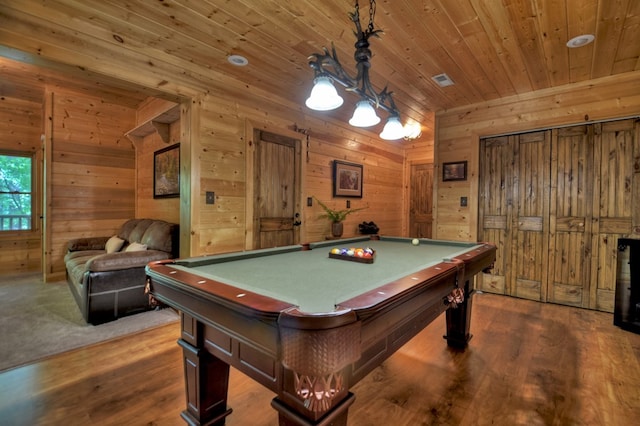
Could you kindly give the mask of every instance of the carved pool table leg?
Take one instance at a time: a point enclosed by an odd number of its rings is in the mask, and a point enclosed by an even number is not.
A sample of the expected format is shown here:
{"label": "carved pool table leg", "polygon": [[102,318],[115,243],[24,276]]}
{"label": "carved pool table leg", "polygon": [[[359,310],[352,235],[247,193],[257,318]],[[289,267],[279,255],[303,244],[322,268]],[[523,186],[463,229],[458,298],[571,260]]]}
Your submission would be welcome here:
{"label": "carved pool table leg", "polygon": [[470,280],[466,280],[464,284],[464,302],[460,303],[457,307],[451,307],[446,310],[446,319],[447,333],[444,337],[447,341],[448,346],[458,348],[465,348],[472,337],[470,333],[470,327],[472,303],[473,290],[470,289]]}
{"label": "carved pool table leg", "polygon": [[227,399],[230,368],[228,364],[219,359],[202,348],[203,340],[202,324],[198,323],[192,316],[182,313],[182,338],[177,342],[183,349],[183,359],[187,408],[181,413],[181,417],[191,426],[224,426],[226,417],[233,411],[227,407]]}

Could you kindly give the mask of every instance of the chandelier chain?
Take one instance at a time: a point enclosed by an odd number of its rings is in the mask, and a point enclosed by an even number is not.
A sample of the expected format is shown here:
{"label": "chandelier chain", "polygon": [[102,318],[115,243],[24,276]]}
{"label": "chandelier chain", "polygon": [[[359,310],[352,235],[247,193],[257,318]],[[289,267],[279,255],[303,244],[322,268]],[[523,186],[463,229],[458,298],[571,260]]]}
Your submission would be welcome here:
{"label": "chandelier chain", "polygon": [[369,12],[370,22],[369,20],[368,30],[370,33],[374,31],[374,20],[376,5],[376,1],[374,0],[370,0],[370,7]]}
{"label": "chandelier chain", "polygon": [[[367,29],[367,33],[372,33],[375,31],[374,24],[374,20],[376,8],[376,1],[374,0],[370,0],[369,19],[370,17]],[[359,16],[359,4],[357,0],[356,0],[355,5],[355,16]]]}

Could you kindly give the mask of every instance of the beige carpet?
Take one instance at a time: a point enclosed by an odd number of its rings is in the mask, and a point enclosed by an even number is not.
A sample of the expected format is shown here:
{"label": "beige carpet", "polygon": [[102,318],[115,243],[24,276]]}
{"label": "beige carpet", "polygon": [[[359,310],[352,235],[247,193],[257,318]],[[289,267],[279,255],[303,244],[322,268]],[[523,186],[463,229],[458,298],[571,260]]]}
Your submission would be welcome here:
{"label": "beige carpet", "polygon": [[66,282],[43,283],[38,275],[17,275],[15,276],[0,276],[0,371],[31,363],[49,356],[173,322],[178,321],[179,317],[176,312],[169,308],[123,317],[115,321],[95,326],[85,323]]}

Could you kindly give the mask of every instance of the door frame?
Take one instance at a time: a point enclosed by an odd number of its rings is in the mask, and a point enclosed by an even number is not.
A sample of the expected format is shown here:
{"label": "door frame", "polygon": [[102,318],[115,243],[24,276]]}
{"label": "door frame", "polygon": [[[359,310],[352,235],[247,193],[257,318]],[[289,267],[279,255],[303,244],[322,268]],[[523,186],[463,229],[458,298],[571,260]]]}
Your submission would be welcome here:
{"label": "door frame", "polygon": [[[259,125],[246,118],[245,123],[245,195],[245,250],[251,250],[255,248],[255,241],[257,234],[255,216],[255,189],[253,184],[256,178],[255,161],[256,151],[255,147],[254,136],[256,131],[264,131],[277,134],[295,139],[298,145],[296,150],[299,154],[298,163],[300,171],[295,174],[300,176],[299,189],[297,192],[300,196],[295,201],[300,207],[300,219],[305,217],[302,211],[305,205],[303,202],[305,191],[306,164],[308,160],[308,141],[303,143],[303,134],[290,129],[262,124]],[[306,227],[303,219],[299,229],[300,242],[306,240]]]}

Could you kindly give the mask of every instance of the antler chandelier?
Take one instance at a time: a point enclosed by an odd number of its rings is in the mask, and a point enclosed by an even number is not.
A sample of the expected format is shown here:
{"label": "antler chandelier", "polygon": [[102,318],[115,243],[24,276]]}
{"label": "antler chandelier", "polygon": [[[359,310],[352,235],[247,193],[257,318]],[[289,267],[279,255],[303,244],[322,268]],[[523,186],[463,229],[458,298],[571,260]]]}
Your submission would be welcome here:
{"label": "antler chandelier", "polygon": [[355,78],[349,75],[343,68],[339,61],[333,42],[331,54],[326,47],[323,53],[314,53],[309,56],[309,65],[314,71],[314,86],[309,97],[306,101],[306,105],[311,109],[321,111],[333,110],[341,106],[345,100],[338,94],[332,80],[345,87],[347,91],[355,93],[361,99],[357,102],[353,117],[348,121],[352,125],[358,127],[369,127],[377,124],[381,121],[373,107],[384,110],[390,115],[379,137],[389,140],[401,139],[407,134],[400,121],[400,115],[392,97],[392,92],[388,91],[386,86],[381,92],[376,92],[369,78],[370,61],[372,53],[369,47],[369,37],[373,36],[378,37],[382,30],[374,29],[374,20],[376,5],[375,0],[370,0],[369,21],[367,28],[363,32],[360,20],[358,0],[355,1],[355,13],[348,13],[356,28],[355,34],[356,38],[354,57],[356,61],[357,74]]}

